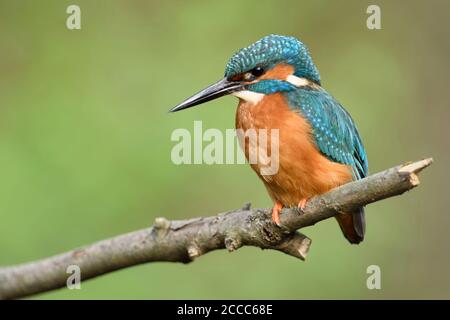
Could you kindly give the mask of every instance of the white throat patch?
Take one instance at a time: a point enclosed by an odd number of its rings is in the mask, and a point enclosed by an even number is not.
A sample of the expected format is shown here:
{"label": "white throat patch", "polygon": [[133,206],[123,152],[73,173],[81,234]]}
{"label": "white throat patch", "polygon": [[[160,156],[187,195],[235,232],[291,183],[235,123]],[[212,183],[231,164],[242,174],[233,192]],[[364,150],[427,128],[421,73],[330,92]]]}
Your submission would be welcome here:
{"label": "white throat patch", "polygon": [[240,91],[232,93],[232,95],[238,97],[238,98],[255,105],[261,101],[264,97],[265,95],[261,93],[254,92],[246,90],[242,90],[244,91]]}

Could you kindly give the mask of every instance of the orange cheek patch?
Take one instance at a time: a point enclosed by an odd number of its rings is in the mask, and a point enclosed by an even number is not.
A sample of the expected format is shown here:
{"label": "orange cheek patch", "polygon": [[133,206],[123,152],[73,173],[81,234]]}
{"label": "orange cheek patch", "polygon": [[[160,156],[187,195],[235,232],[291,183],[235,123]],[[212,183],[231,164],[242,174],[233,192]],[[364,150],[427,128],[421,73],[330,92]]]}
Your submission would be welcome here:
{"label": "orange cheek patch", "polygon": [[278,64],[273,68],[268,71],[262,76],[258,79],[264,80],[262,79],[272,79],[285,80],[288,76],[293,74],[295,69],[291,66],[286,64]]}

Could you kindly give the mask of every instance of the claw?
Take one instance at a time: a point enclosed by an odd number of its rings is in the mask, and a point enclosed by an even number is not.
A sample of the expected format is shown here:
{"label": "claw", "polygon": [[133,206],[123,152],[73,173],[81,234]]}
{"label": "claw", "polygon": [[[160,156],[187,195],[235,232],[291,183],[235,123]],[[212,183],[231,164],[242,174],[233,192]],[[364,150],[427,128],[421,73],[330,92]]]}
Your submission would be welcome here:
{"label": "claw", "polygon": [[276,202],[272,210],[272,221],[278,226],[280,226],[281,222],[280,221],[279,215],[283,207],[281,203],[277,202]]}
{"label": "claw", "polygon": [[307,198],[302,198],[304,199],[301,199],[298,205],[298,208],[302,211],[304,211],[305,208],[308,200]]}

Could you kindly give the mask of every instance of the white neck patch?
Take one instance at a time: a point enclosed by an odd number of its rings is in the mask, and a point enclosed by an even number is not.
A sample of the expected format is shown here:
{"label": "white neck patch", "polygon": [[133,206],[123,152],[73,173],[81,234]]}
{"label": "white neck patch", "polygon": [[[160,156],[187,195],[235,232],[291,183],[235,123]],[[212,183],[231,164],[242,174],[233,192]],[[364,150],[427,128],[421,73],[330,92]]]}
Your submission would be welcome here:
{"label": "white neck patch", "polygon": [[[254,92],[247,90],[242,90],[244,91],[240,91],[230,94],[239,98],[254,105],[258,104],[263,98],[264,98],[265,94]],[[309,86],[313,86],[315,84],[309,80],[305,78],[298,77],[294,75],[289,75],[286,79],[286,81],[292,84],[297,87]]]}
{"label": "white neck patch", "polygon": [[246,90],[242,90],[244,91],[239,91],[232,93],[232,95],[238,97],[238,98],[250,103],[254,105],[258,103],[263,99],[265,95],[261,93],[254,92]]}
{"label": "white neck patch", "polygon": [[309,80],[305,78],[298,77],[294,75],[289,75],[286,79],[286,81],[298,87],[307,86],[311,86],[312,84],[313,83]]}

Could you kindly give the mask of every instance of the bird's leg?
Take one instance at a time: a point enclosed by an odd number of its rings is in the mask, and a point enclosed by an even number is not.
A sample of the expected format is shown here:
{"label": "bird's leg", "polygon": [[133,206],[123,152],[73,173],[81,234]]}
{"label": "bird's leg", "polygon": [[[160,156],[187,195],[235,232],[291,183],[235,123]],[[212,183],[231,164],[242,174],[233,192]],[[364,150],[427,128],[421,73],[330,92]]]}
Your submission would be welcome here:
{"label": "bird's leg", "polygon": [[307,198],[302,198],[304,199],[301,199],[298,205],[298,208],[302,211],[304,211],[305,208],[308,200]]}
{"label": "bird's leg", "polygon": [[280,226],[280,220],[279,215],[283,207],[281,203],[279,202],[275,202],[274,206],[272,209],[272,220],[276,225]]}

